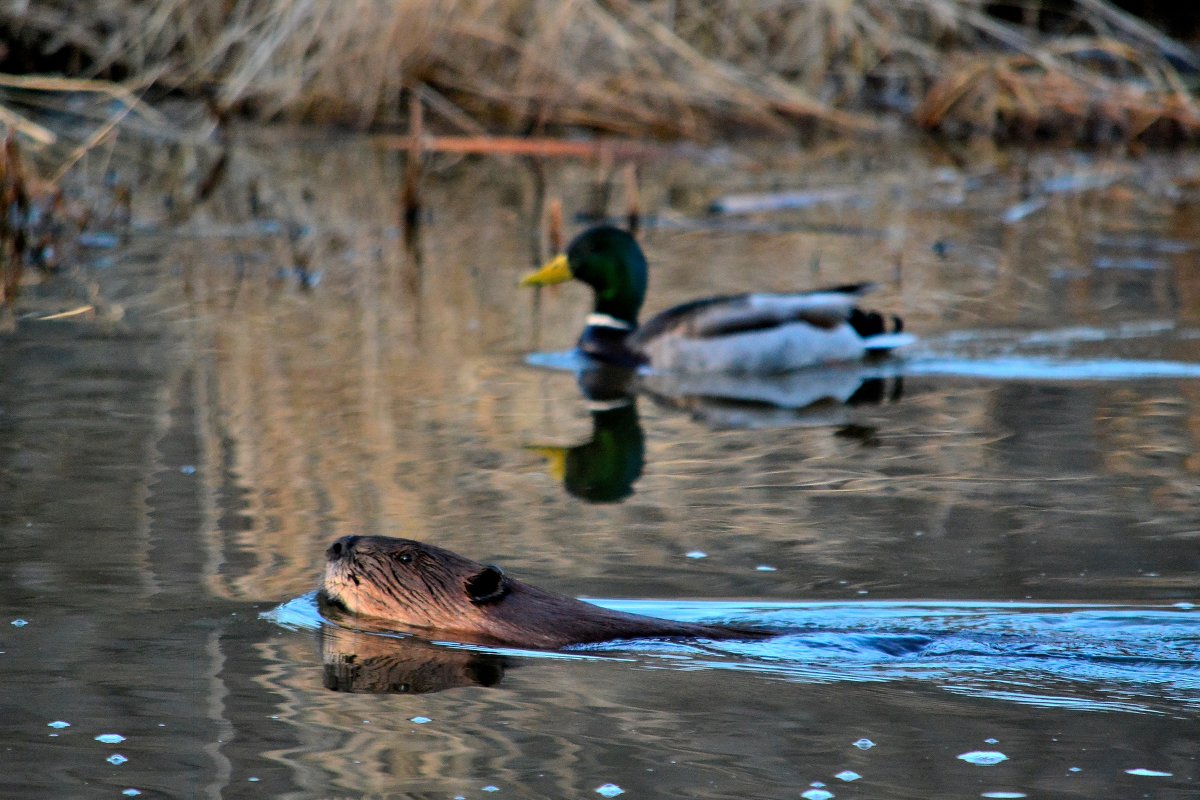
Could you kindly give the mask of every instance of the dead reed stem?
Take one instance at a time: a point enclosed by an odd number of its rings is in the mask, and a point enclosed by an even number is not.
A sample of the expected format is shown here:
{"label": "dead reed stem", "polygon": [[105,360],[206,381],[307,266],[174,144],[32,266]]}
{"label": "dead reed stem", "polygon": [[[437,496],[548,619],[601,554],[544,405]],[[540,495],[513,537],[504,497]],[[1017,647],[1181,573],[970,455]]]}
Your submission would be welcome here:
{"label": "dead reed stem", "polygon": [[[1024,128],[1111,128],[1128,137],[1167,126],[1188,137],[1200,132],[1189,92],[1171,62],[1198,65],[1189,49],[1105,0],[1070,0],[1052,5],[1062,36],[1040,31],[1041,3],[1030,4],[1020,25],[991,16],[987,0],[413,0],[401,4],[390,0],[114,0],[96,5],[70,0],[42,0],[0,7],[0,23],[12,30],[32,30],[78,55],[93,76],[112,69],[133,76],[129,86],[155,85],[211,98],[220,110],[246,110],[262,117],[336,121],[363,126],[400,124],[407,110],[400,98],[405,86],[424,86],[429,112],[458,133],[541,132],[552,126],[577,126],[629,136],[707,137],[744,130],[788,134],[800,123],[847,132],[875,129],[880,107],[914,107],[916,124],[951,132],[1005,134]],[[123,103],[137,102],[133,90],[76,82],[73,91],[109,91]],[[0,113],[0,121],[17,128],[22,120]],[[19,79],[0,79],[0,86],[17,86]]]}
{"label": "dead reed stem", "polygon": [[404,183],[401,200],[402,218],[402,228],[407,236],[411,237],[419,222],[421,204],[420,197],[420,186],[422,175],[423,150],[422,146],[424,125],[423,105],[420,88],[409,91],[409,122],[410,126],[404,174]]}
{"label": "dead reed stem", "polygon": [[383,146],[399,149],[446,153],[490,155],[579,158],[586,159],[644,159],[667,156],[672,151],[668,148],[631,140],[599,139],[595,140],[562,139],[546,137],[473,136],[413,136],[410,132],[408,136],[394,136],[378,137],[377,142]]}
{"label": "dead reed stem", "polygon": [[638,173],[636,165],[632,163],[626,163],[622,168],[622,175],[625,192],[625,209],[626,227],[629,232],[636,236],[639,228],[641,216],[641,200],[638,183]]}
{"label": "dead reed stem", "polygon": [[547,202],[546,215],[547,244],[549,252],[555,254],[563,252],[565,245],[562,201],[558,198],[552,198]]}
{"label": "dead reed stem", "polygon": [[10,133],[0,154],[0,273],[0,304],[10,307],[16,298],[23,272],[28,238],[26,227],[23,223],[29,216],[29,195],[19,149],[15,135]]}

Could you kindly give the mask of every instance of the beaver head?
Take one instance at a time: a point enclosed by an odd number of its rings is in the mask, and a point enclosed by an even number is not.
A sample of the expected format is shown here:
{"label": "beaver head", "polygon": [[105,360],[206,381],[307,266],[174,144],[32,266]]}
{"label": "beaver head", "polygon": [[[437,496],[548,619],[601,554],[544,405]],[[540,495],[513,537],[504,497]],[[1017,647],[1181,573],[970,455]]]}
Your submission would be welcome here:
{"label": "beaver head", "polygon": [[411,627],[454,629],[453,621],[470,619],[477,607],[501,600],[511,589],[512,583],[498,567],[484,565],[439,547],[408,539],[368,536],[345,536],[333,542],[326,551],[327,561],[322,589],[323,600],[354,615],[372,617]]}

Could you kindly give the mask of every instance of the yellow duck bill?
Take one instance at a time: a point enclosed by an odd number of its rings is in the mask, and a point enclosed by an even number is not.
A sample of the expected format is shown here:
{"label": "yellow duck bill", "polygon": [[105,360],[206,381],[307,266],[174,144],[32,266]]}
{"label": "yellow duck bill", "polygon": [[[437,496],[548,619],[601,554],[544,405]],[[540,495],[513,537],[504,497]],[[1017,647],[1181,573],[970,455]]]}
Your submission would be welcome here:
{"label": "yellow duck bill", "polygon": [[559,254],[536,271],[524,276],[520,282],[520,286],[526,287],[531,286],[547,286],[570,281],[573,277],[566,254]]}

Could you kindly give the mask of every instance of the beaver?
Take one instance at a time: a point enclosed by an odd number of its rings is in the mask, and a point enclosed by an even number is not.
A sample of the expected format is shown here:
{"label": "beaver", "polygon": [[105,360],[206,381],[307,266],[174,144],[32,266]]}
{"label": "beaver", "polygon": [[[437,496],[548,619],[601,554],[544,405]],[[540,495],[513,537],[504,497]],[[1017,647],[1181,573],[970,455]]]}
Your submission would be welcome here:
{"label": "beaver", "polygon": [[611,610],[532,586],[509,577],[498,566],[481,564],[442,548],[409,539],[373,536],[345,536],[332,543],[326,551],[327,562],[319,598],[323,603],[355,616],[386,623],[388,627],[446,632],[473,643],[505,645],[536,649],[557,649],[570,645],[639,638],[757,639],[770,635],[761,631],[714,625],[679,622]]}

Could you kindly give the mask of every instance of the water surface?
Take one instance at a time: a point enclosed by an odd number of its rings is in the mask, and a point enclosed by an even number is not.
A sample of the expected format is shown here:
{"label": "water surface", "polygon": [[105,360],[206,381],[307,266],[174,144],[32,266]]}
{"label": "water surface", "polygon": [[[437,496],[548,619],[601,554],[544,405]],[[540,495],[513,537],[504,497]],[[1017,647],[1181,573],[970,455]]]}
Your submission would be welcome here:
{"label": "water surface", "polygon": [[[1174,155],[1112,161],[1066,153],[942,153],[895,145],[846,151],[721,150],[718,158],[642,165],[643,240],[653,267],[648,312],[702,294],[876,280],[875,305],[901,314],[920,339],[903,361],[723,386],[644,377],[626,394],[610,398],[551,355],[570,349],[589,298],[577,284],[534,297],[515,280],[542,256],[541,203],[557,197],[569,214],[593,205],[595,165],[478,161],[431,162],[420,239],[409,245],[397,228],[400,159],[365,140],[244,135],[228,182],[178,230],[167,229],[153,187],[142,192],[138,229],[128,245],[28,293],[14,330],[0,335],[0,535],[6,554],[0,601],[4,797],[155,797],[590,797],[610,783],[630,797],[973,797],[1001,791],[1034,797],[1191,796],[1196,792],[1197,601],[1200,531],[1200,285],[1195,270],[1200,224],[1193,188],[1200,165]],[[400,535],[432,541],[554,590],[665,616],[755,622],[781,632],[767,643],[638,643],[529,654],[373,635],[321,624],[310,604],[328,542],[350,533]],[[837,200],[769,214],[707,218],[713,199],[752,191],[836,189]],[[96,316],[40,321],[82,294],[99,302]]]}

